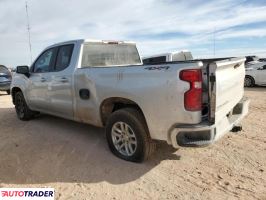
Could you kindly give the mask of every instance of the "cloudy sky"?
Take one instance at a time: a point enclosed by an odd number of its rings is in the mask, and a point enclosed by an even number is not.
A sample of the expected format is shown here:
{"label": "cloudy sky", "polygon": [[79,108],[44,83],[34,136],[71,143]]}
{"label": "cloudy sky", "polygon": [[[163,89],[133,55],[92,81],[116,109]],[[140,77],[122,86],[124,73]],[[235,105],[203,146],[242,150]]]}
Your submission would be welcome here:
{"label": "cloudy sky", "polygon": [[[214,37],[215,39],[215,57],[222,56],[237,56],[249,54],[255,54],[266,57],[266,0],[219,0],[214,1],[204,0],[99,0],[95,1],[85,0],[28,0],[29,12],[32,40],[32,55],[34,59],[47,45],[66,40],[83,38],[98,39],[111,39],[136,41],[140,50],[140,54],[144,56],[178,50],[187,49],[192,51],[194,57],[214,57]],[[0,0],[0,63],[12,67],[17,65],[30,64],[30,57],[26,25],[25,0]]]}

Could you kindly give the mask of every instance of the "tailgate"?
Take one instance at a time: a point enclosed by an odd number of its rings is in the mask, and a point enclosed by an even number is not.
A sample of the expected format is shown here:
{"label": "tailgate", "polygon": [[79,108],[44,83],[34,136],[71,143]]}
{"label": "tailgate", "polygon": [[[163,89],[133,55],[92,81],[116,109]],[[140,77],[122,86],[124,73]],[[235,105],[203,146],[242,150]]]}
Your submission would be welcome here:
{"label": "tailgate", "polygon": [[217,61],[210,64],[209,69],[209,95],[210,109],[209,118],[212,123],[214,123],[218,121],[230,113],[236,104],[243,98],[244,92],[244,88],[245,68],[244,66],[245,58],[233,58],[225,60]]}

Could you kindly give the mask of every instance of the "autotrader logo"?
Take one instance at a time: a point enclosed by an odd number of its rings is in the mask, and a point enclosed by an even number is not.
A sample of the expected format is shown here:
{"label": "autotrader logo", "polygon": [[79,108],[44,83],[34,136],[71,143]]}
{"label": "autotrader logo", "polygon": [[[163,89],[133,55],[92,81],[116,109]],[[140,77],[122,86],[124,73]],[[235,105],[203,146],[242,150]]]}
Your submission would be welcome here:
{"label": "autotrader logo", "polygon": [[54,189],[52,188],[0,188],[0,200],[36,200],[34,199],[43,200],[54,200]]}

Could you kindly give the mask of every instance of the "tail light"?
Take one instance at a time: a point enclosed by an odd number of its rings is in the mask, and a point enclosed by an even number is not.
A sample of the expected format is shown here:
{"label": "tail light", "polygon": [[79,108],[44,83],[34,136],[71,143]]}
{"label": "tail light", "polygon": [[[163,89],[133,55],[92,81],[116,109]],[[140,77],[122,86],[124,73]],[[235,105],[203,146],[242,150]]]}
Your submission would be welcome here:
{"label": "tail light", "polygon": [[202,73],[200,69],[189,69],[187,70],[182,70],[180,73],[180,79],[182,80],[190,83],[190,88],[189,90],[185,92],[184,99],[184,106],[186,110],[191,111],[201,111],[202,107]]}

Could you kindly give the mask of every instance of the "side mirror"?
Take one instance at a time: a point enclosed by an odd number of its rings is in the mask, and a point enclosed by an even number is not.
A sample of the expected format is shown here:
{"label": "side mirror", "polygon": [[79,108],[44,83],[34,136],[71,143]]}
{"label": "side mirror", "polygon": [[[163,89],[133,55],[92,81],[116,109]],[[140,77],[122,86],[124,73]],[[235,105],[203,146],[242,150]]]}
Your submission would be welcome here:
{"label": "side mirror", "polygon": [[29,67],[27,66],[17,66],[16,71],[16,73],[20,74],[24,74],[25,76],[29,77],[30,73]]}

